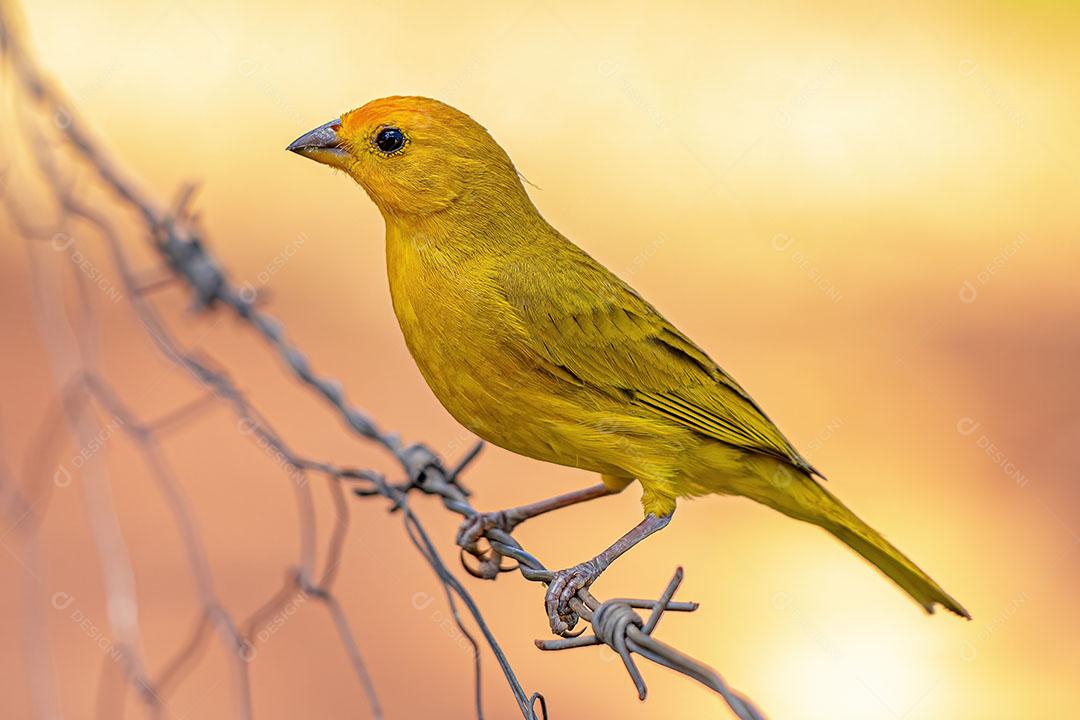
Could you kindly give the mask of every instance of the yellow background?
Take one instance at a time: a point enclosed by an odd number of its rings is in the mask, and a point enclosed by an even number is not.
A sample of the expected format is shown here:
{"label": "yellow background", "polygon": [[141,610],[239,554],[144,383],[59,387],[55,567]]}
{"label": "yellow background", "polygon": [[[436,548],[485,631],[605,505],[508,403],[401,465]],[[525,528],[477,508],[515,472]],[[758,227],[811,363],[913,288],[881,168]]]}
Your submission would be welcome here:
{"label": "yellow background", "polygon": [[[744,501],[713,497],[683,504],[670,527],[615,565],[595,587],[599,596],[655,596],[679,563],[688,573],[681,597],[703,603],[696,615],[666,617],[657,635],[712,665],[774,718],[880,719],[1066,717],[1077,712],[1080,485],[1078,237],[1080,11],[1075,3],[925,4],[592,4],[254,3],[34,0],[25,11],[35,48],[119,159],[163,198],[185,181],[201,180],[200,207],[213,250],[237,280],[266,286],[273,312],[321,370],[344,381],[351,397],[384,425],[454,456],[471,440],[431,397],[404,348],[390,309],[384,273],[381,217],[351,181],[282,150],[291,139],[355,106],[387,94],[428,94],[465,110],[488,128],[534,185],[529,192],[548,220],[631,283],[741,381],[852,507],[924,567],[973,613],[974,622],[929,616],[831,537]],[[440,589],[381,502],[353,499],[354,520],[337,588],[390,717],[471,717],[471,663],[467,646],[449,629]],[[275,460],[245,440],[225,407],[168,438],[167,451],[191,500],[224,603],[241,618],[272,594],[298,553],[293,492]],[[547,633],[540,587],[506,575],[493,584],[467,579],[526,687],[546,693],[553,717],[725,717],[719,699],[680,676],[646,666],[651,697],[641,705],[621,667],[598,648],[542,655],[531,642]],[[135,564],[146,655],[153,670],[187,637],[198,608],[182,550],[162,501],[129,441],[118,435],[107,446],[117,509]],[[256,337],[236,322],[187,313],[188,299],[174,289],[154,299],[182,335],[217,356],[298,451],[344,464],[393,469],[386,457],[345,434],[336,418],[292,383]],[[252,670],[254,708],[259,718],[366,717],[366,704],[325,612],[309,603],[262,644]],[[1,435],[8,465],[27,467],[31,439],[56,391],[32,311],[26,246],[3,220]],[[126,399],[148,417],[159,416],[197,391],[158,356],[124,303],[99,297],[109,374]],[[108,635],[100,582],[76,480],[55,491],[41,530],[46,588],[74,596],[77,608]],[[640,508],[632,491],[523,525],[517,535],[550,566],[572,565],[638,521]],[[589,484],[593,477],[488,449],[466,478],[480,508],[495,509]],[[91,718],[104,652],[67,611],[46,610],[65,718]],[[0,592],[0,696],[6,718],[29,716],[18,591]],[[233,704],[219,644],[170,701],[169,719],[231,717]],[[517,712],[490,655],[484,657],[488,716],[511,718]],[[451,564],[453,521],[431,502],[417,502]],[[26,578],[10,534],[0,558],[1,587],[17,588]],[[105,271],[110,262],[99,239],[87,235],[78,247]],[[320,519],[331,518],[320,480]],[[61,459],[78,451],[66,438]]]}

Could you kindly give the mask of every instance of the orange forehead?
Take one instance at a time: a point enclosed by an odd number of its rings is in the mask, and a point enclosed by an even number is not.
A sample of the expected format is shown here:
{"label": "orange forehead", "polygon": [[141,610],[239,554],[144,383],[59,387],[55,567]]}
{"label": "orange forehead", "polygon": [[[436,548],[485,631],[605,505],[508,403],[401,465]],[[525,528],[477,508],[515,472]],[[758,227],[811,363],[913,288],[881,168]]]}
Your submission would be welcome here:
{"label": "orange forehead", "polygon": [[439,101],[419,96],[393,96],[374,100],[341,116],[342,124],[347,133],[365,132],[382,125],[395,125],[407,130],[415,130],[433,126],[464,129],[477,126],[467,115]]}

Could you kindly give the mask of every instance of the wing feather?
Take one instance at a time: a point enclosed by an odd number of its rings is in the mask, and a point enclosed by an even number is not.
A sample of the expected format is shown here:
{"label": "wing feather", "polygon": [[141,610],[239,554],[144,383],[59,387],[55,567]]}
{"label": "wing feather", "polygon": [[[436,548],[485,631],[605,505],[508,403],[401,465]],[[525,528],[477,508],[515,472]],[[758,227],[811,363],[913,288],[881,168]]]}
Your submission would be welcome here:
{"label": "wing feather", "polygon": [[569,376],[604,393],[629,398],[635,405],[711,438],[745,450],[776,456],[808,472],[816,472],[737,382],[630,287],[569,242],[555,263],[559,270],[552,273],[550,257],[539,268],[507,267],[499,284],[519,322],[529,350],[556,376]]}

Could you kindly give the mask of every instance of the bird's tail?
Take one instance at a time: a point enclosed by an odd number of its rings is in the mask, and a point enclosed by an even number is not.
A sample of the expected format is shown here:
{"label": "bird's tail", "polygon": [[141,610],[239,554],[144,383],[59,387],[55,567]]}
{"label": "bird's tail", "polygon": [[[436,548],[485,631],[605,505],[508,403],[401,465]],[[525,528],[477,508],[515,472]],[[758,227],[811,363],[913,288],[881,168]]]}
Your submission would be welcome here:
{"label": "bird's tail", "polygon": [[860,554],[914,598],[928,613],[932,613],[937,603],[952,612],[967,619],[971,617],[966,609],[900,551],[876,531],[860,519],[815,479],[789,466],[776,465],[770,471],[764,482],[758,478],[747,487],[732,488],[737,492],[769,506],[789,516],[821,526]]}

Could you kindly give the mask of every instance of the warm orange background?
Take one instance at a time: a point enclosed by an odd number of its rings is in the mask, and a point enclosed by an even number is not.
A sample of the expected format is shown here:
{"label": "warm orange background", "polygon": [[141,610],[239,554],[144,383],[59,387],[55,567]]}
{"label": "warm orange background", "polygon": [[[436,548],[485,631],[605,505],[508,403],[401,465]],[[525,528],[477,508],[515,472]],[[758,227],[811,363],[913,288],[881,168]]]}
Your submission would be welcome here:
{"label": "warm orange background", "polygon": [[[1078,712],[1079,484],[1077,221],[1080,9],[1065,1],[962,6],[689,4],[659,8],[588,5],[251,3],[34,0],[25,11],[35,47],[118,157],[162,197],[188,179],[203,181],[200,203],[214,250],[237,279],[254,282],[270,266],[270,307],[321,370],[342,380],[355,401],[388,427],[457,455],[468,439],[428,392],[408,356],[388,305],[378,212],[350,181],[282,150],[295,136],[372,97],[405,93],[435,96],[469,112],[493,132],[536,188],[531,195],[551,222],[632,283],[744,384],[850,505],[922,565],[973,612],[974,622],[929,616],[831,537],[744,501],[714,498],[683,504],[670,528],[621,561],[596,585],[599,596],[656,594],[679,563],[687,569],[682,597],[703,603],[698,614],[665,618],[658,636],[711,663],[774,718],[882,719],[1067,717]],[[338,589],[390,717],[472,717],[470,654],[443,622],[446,610],[435,581],[381,502],[358,500]],[[222,599],[241,618],[270,596],[297,555],[295,502],[287,479],[222,407],[169,438],[166,448],[196,513]],[[639,704],[621,667],[597,648],[550,655],[531,646],[546,631],[541,588],[508,575],[488,585],[467,578],[527,688],[545,691],[554,717],[726,717],[719,699],[682,677],[648,665],[649,701]],[[174,526],[129,440],[117,435],[106,443],[113,493],[136,569],[145,655],[155,671],[186,637],[197,614],[194,591]],[[347,435],[327,409],[293,384],[258,340],[236,322],[188,313],[188,299],[173,290],[156,301],[181,334],[219,359],[298,450],[343,464],[393,469],[385,457]],[[367,717],[366,703],[324,611],[302,606],[260,649],[251,673],[257,718]],[[56,389],[32,310],[27,245],[2,221],[2,450],[12,470],[32,466],[31,440]],[[101,582],[76,480],[54,491],[41,532],[45,589],[73,596],[76,608],[108,637]],[[197,390],[158,356],[124,303],[100,297],[107,369],[126,400],[149,418],[176,407]],[[552,566],[577,563],[637,521],[640,509],[631,492],[525,525],[520,540]],[[0,562],[0,703],[3,717],[29,717],[19,530],[6,527]],[[481,508],[494,509],[592,483],[590,476],[489,449],[467,477]],[[104,652],[64,611],[45,608],[64,717],[90,718]],[[219,644],[169,703],[174,720],[230,717],[233,707]],[[490,656],[484,656],[488,716],[511,718],[517,712]],[[417,502],[451,564],[453,522],[431,502]],[[78,246],[104,271],[111,266],[99,239],[87,235]],[[431,605],[415,610],[416,592],[435,595]],[[60,461],[78,451],[63,434]],[[331,516],[319,481],[321,519]],[[63,253],[40,256],[63,268]]]}

